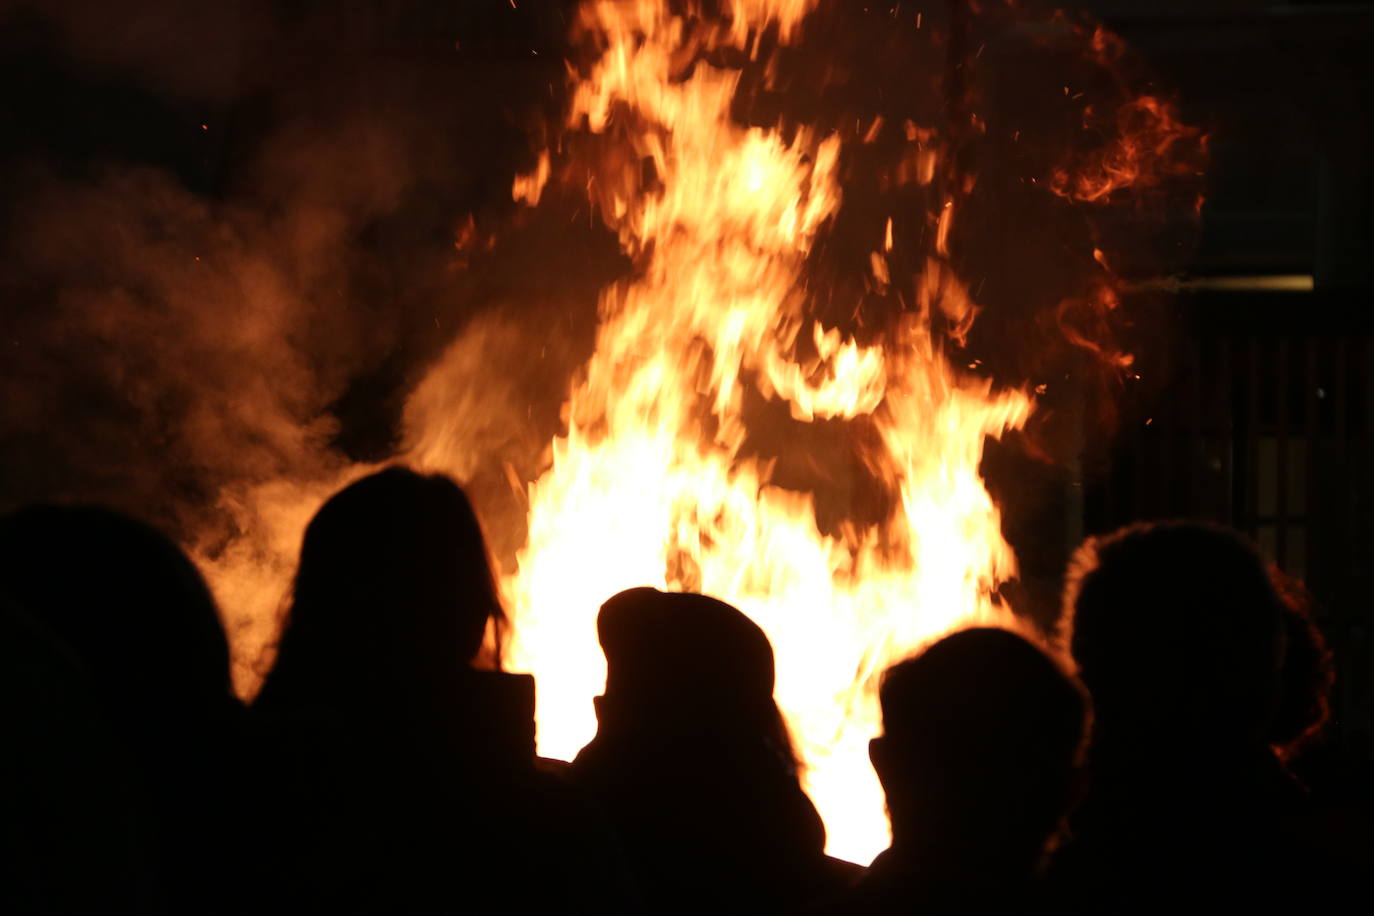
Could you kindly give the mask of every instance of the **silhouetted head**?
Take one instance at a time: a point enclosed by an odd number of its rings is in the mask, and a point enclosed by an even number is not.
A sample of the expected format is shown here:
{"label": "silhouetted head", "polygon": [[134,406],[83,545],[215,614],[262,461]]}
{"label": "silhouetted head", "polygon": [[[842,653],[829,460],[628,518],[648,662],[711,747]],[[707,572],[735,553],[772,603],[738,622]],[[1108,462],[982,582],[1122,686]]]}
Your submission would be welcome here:
{"label": "silhouetted head", "polygon": [[1096,707],[1095,766],[1131,765],[1171,756],[1190,757],[1189,766],[1264,749],[1278,701],[1284,606],[1267,563],[1249,543],[1228,530],[1190,523],[1139,524],[1082,545],[1071,564],[1066,590],[1064,622],[1070,648]]}
{"label": "silhouetted head", "polygon": [[32,506],[0,520],[0,588],[72,648],[112,710],[119,716],[165,731],[169,717],[196,722],[203,710],[233,703],[228,644],[212,598],[196,567],[169,539],[147,525],[103,508]]}
{"label": "silhouetted head", "polygon": [[481,653],[489,627],[498,645],[505,621],[480,524],[464,492],[450,478],[393,467],[363,478],[337,493],[318,511],[305,532],[290,612],[280,641],[277,660],[258,699],[259,704],[390,704],[401,698],[444,694]]}
{"label": "silhouetted head", "polygon": [[951,872],[977,871],[1007,877],[1033,873],[1069,809],[1089,723],[1087,693],[1046,654],[1021,637],[1002,629],[974,628],[946,637],[911,659],[893,666],[884,676],[880,691],[884,735],[870,743],[871,758],[886,792],[896,852],[935,861]]}
{"label": "silhouetted head", "polygon": [[771,645],[762,630],[741,612],[724,602],[698,594],[661,592],[647,587],[622,591],[603,604],[598,620],[598,634],[608,664],[605,694],[596,701],[603,733],[631,733],[641,740],[699,739],[706,736],[764,738],[790,756],[785,727],[773,698],[774,663]]}
{"label": "silhouetted head", "polygon": [[775,659],[764,632],[738,610],[718,600],[698,595],[634,588],[616,595],[602,605],[597,628],[608,665],[605,693],[596,699],[599,732],[572,764],[573,777],[602,805],[625,839],[627,850],[655,907],[674,912],[796,909],[822,878],[825,827],[799,784],[796,760],[783,717],[773,697]]}

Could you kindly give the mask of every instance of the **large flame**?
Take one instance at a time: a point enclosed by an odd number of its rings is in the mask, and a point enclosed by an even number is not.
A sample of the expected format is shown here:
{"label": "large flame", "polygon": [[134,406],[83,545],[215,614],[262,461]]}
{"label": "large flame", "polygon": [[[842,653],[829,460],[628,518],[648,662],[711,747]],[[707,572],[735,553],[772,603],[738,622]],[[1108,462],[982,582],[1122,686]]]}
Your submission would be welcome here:
{"label": "large flame", "polygon": [[[546,469],[528,489],[528,534],[515,571],[503,581],[517,622],[509,664],[537,673],[539,745],[545,755],[570,758],[595,732],[592,698],[605,684],[594,619],[601,602],[624,587],[646,584],[703,591],[737,604],[767,631],[776,650],[779,700],[804,756],[806,787],[824,815],[832,854],[867,862],[888,840],[881,793],[867,759],[866,741],[879,730],[876,681],[886,666],[952,629],[978,621],[1022,628],[995,596],[1017,567],[979,470],[985,442],[1026,424],[1034,404],[1026,388],[1002,390],[953,362],[980,311],[951,258],[964,214],[977,225],[968,157],[956,155],[958,130],[1004,144],[1020,142],[1020,121],[993,131],[976,113],[956,120],[958,93],[950,94],[948,133],[912,122],[856,125],[851,142],[906,138],[899,155],[879,177],[882,188],[920,191],[887,215],[866,262],[866,288],[885,304],[901,303],[900,319],[859,341],[814,318],[813,299],[833,309],[839,289],[808,289],[807,256],[820,233],[839,222],[841,164],[855,160],[836,134],[741,125],[730,113],[745,68],[776,75],[771,50],[796,41],[816,0],[715,0],[719,21],[702,20],[696,4],[665,0],[584,0],[575,36],[599,51],[596,64],[575,82],[566,138],[513,183],[514,200],[542,207],[548,183],[588,174],[587,190],[636,267],[633,277],[602,292],[596,350],[575,381]],[[1146,197],[1196,193],[1207,137],[1180,120],[1171,104],[1138,91],[1124,73],[1125,46],[1111,34],[1057,13],[1052,19],[1106,79],[1083,98],[1080,131],[1046,137],[1052,155],[1031,144],[1025,181],[1082,213],[1136,207]],[[235,533],[209,525],[188,543],[228,611],[238,688],[251,696],[269,664],[303,523],[330,492],[373,469],[320,446],[299,469],[222,491],[219,503]],[[508,419],[528,412],[527,394],[494,365],[525,358],[528,333],[492,308],[470,324],[407,399],[398,459],[470,482],[495,465],[518,490],[519,473],[509,460],[540,448]],[[1119,374],[1133,362],[1113,341],[1121,282],[1109,265],[1124,240],[1113,234],[1081,252],[1087,270],[1064,290],[1058,306],[1030,297],[1060,336]],[[468,217],[458,232],[459,268],[495,243]],[[797,443],[832,440],[839,431],[862,472]],[[796,483],[798,463],[820,469],[806,485]],[[922,13],[907,13],[902,28],[922,29]],[[852,503],[847,522],[835,523],[836,504]]]}
{"label": "large flame", "polygon": [[[807,317],[802,268],[817,230],[839,207],[839,137],[740,126],[729,113],[740,73],[701,60],[683,73],[684,48],[733,49],[757,55],[760,34],[773,25],[782,43],[792,38],[815,0],[731,0],[724,26],[692,29],[661,0],[593,0],[583,6],[581,25],[605,50],[574,91],[570,124],[597,134],[615,131],[635,150],[622,181],[594,190],[637,269],[634,279],[604,291],[596,347],[567,404],[567,433],[552,445],[552,465],[529,489],[529,539],[506,586],[517,617],[511,663],[538,675],[540,753],[568,759],[595,733],[592,699],[603,688],[605,671],[593,624],[600,603],[622,588],[643,584],[702,591],[736,604],[768,633],[777,654],[777,695],[804,756],[806,788],[824,816],[831,854],[866,862],[888,842],[881,792],[867,758],[867,740],[877,732],[876,678],[887,665],[948,630],[975,621],[1010,622],[995,589],[1015,573],[1015,560],[978,471],[986,439],[1025,424],[1033,405],[1026,391],[1003,390],[951,366],[930,322],[936,311],[965,324],[975,312],[939,246],[917,287],[917,304],[879,343],[863,345]],[[797,424],[823,418],[874,425],[880,434],[870,470],[899,497],[885,522],[822,532],[812,495],[770,485],[770,463],[746,454],[746,387],[786,402]],[[517,181],[516,197],[533,204],[549,171],[545,158],[537,174]],[[872,253],[872,283],[891,283],[883,250]],[[957,216],[952,201],[938,217],[940,239]],[[928,184],[934,163],[919,170]]]}

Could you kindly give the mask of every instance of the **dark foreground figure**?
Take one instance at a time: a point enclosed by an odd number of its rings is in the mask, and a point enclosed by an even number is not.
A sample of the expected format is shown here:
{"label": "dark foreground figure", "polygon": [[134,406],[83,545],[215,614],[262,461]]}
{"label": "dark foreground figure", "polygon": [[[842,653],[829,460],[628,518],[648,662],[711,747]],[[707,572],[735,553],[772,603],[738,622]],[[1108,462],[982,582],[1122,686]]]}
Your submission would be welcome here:
{"label": "dark foreground figure", "polygon": [[142,524],[103,509],[43,506],[23,510],[0,521],[0,605],[4,605],[4,793],[5,879],[0,894],[6,912],[241,912],[246,903],[242,866],[251,840],[244,810],[252,795],[245,784],[243,709],[232,692],[227,641],[210,594],[193,564],[166,537]]}
{"label": "dark foreground figure", "polygon": [[738,610],[713,598],[638,588],[617,594],[603,605],[597,626],[608,667],[606,691],[597,701],[598,735],[577,757],[571,768],[577,783],[603,804],[622,836],[644,888],[647,910],[654,913],[784,912],[812,902],[842,885],[855,869],[824,856],[825,830],[815,809],[800,787],[795,755],[774,697],[773,651],[764,633]]}
{"label": "dark foreground figure", "polygon": [[1073,823],[1074,841],[1056,861],[1055,884],[1061,895],[1081,910],[1110,911],[1163,903],[1180,912],[1340,900],[1362,868],[1354,858],[1335,848],[1305,789],[1286,771],[1273,747],[1304,731],[1312,702],[1299,694],[1311,688],[1317,647],[1304,640],[1268,565],[1251,546],[1229,530],[1175,523],[1135,526],[1083,546],[1071,567],[1064,606],[1070,646],[1097,709],[1090,790]]}
{"label": "dark foreground figure", "polygon": [[156,913],[160,900],[131,764],[89,678],[66,646],[30,614],[0,598],[0,757],[0,884],[0,912],[19,914],[101,912]]}
{"label": "dark foreground figure", "polygon": [[1017,635],[1001,629],[975,628],[946,637],[915,657],[888,670],[880,690],[884,734],[871,743],[871,757],[886,794],[893,835],[892,846],[879,856],[854,888],[825,909],[824,913],[965,913],[1034,911],[1047,902],[1039,878],[1073,801],[1087,729],[1088,701],[1083,689],[1044,653]]}
{"label": "dark foreground figure", "polygon": [[1366,827],[1318,806],[1284,762],[1320,729],[1331,681],[1328,653],[1295,591],[1247,543],[1228,531],[1186,524],[1137,526],[1085,545],[1070,572],[1064,633],[1096,708],[1087,779],[1082,764],[1090,708],[1083,688],[1048,655],[1006,630],[974,629],[954,634],[887,672],[880,692],[884,733],[870,748],[891,812],[894,844],[864,873],[824,856],[825,829],[799,782],[796,757],[775,699],[773,652],[763,632],[736,609],[707,597],[633,588],[606,602],[597,623],[609,670],[596,737],[560,776],[535,758],[533,680],[498,670],[506,625],[479,524],[462,490],[447,478],[392,468],[359,481],[332,497],[308,527],[276,665],[249,712],[232,695],[227,639],[204,581],[182,551],[150,527],[99,508],[34,507],[0,519],[0,912],[194,914],[457,911],[718,913],[831,912],[1227,912],[1362,906],[1370,873]]}
{"label": "dark foreground figure", "polygon": [[260,833],[264,909],[281,913],[458,911],[479,907],[512,912],[622,912],[629,907],[628,881],[609,833],[568,788],[535,767],[532,678],[473,669],[473,660],[499,661],[499,640],[505,625],[479,524],[465,495],[452,481],[393,467],[347,487],[325,505],[307,528],[291,606],[277,661],[252,709],[265,735],[262,765],[273,773]]}

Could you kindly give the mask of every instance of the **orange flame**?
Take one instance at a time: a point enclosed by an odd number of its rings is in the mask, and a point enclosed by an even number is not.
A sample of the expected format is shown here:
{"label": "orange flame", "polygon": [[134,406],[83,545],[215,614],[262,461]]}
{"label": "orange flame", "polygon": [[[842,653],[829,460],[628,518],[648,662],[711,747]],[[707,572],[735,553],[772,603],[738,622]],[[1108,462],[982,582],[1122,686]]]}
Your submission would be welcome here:
{"label": "orange flame", "polygon": [[[889,219],[868,260],[867,290],[910,307],[886,332],[861,342],[809,314],[805,270],[812,243],[840,207],[841,139],[812,130],[744,127],[730,116],[743,58],[756,64],[766,44],[794,42],[815,0],[721,0],[722,24],[675,16],[667,0],[585,0],[577,26],[601,55],[574,87],[569,129],[591,134],[594,161],[552,163],[552,150],[512,185],[515,200],[538,207],[548,182],[589,173],[588,192],[636,265],[632,279],[602,291],[596,347],[563,406],[567,433],[551,442],[545,469],[527,489],[528,533],[515,570],[503,582],[517,624],[509,661],[538,675],[540,752],[570,758],[596,730],[591,699],[605,684],[594,621],[600,603],[623,587],[644,584],[704,591],[736,604],[766,630],[777,653],[777,696],[804,755],[806,787],[825,818],[832,854],[866,862],[888,841],[881,792],[867,760],[867,740],[878,730],[877,677],[888,665],[959,625],[983,622],[1023,629],[995,596],[1017,566],[978,470],[986,440],[1025,425],[1034,407],[1031,390],[995,388],[964,355],[957,370],[945,350],[966,340],[980,307],[953,263],[975,176],[956,167],[948,140],[909,119],[885,131],[908,141],[903,157],[879,176],[881,188],[922,187],[935,199],[927,215],[931,251],[904,261],[911,221]],[[327,494],[373,468],[344,461],[320,445],[315,463],[298,473],[220,494],[237,535],[210,530],[191,546],[233,620],[237,682],[250,695],[261,675],[305,522]],[[513,489],[523,486],[517,466],[499,458],[534,450],[506,420],[527,413],[527,400],[512,378],[491,368],[525,358],[526,333],[491,311],[469,325],[407,400],[401,460],[470,480],[482,465],[500,465]],[[1207,139],[1152,95],[1123,108],[1085,109],[1085,137],[1093,142],[1040,184],[1069,201],[1108,206],[1197,173]],[[818,524],[816,497],[772,482],[773,458],[758,457],[755,403],[785,404],[795,428],[819,420],[854,426],[868,470],[892,500],[876,521]],[[1048,315],[1064,338],[1124,373],[1133,362],[1110,342],[1120,283],[1112,268],[1117,252],[1092,251],[1100,272],[1086,290]],[[456,229],[456,265],[496,243],[470,217]],[[1110,70],[1125,50],[1111,33],[1073,29]],[[851,473],[830,472],[826,497],[859,490]],[[885,130],[875,117],[853,142],[881,144]],[[904,262],[921,264],[917,276],[902,275]],[[1134,96],[1119,80],[1117,103]]]}
{"label": "orange flame", "polygon": [[[841,141],[835,135],[740,126],[729,114],[741,75],[729,62],[757,62],[765,44],[794,42],[815,0],[719,0],[723,25],[675,16],[667,0],[585,0],[578,26],[602,55],[574,87],[570,129],[592,134],[595,161],[553,162],[552,150],[512,185],[515,200],[538,207],[548,182],[590,172],[588,191],[637,268],[631,280],[603,291],[596,347],[563,406],[567,433],[551,442],[545,469],[527,489],[528,539],[504,585],[517,625],[509,661],[538,675],[540,752],[569,758],[596,730],[591,699],[604,684],[604,662],[594,634],[599,603],[623,587],[642,584],[702,590],[734,603],[764,627],[776,649],[778,698],[804,755],[806,787],[825,818],[832,854],[867,862],[888,840],[881,792],[867,760],[866,741],[878,730],[877,678],[887,665],[960,625],[982,621],[1024,630],[997,599],[998,585],[1016,575],[1016,561],[1000,530],[1000,516],[978,473],[986,439],[1025,425],[1034,407],[1031,390],[996,390],[964,354],[956,370],[945,349],[966,340],[980,307],[953,263],[975,176],[956,166],[949,139],[908,119],[885,128],[876,117],[855,143],[905,136],[902,158],[878,175],[881,190],[924,188],[934,200],[918,233],[901,212],[869,254],[867,290],[910,307],[887,332],[861,343],[809,315],[804,264],[815,237],[840,208]],[[189,544],[231,617],[236,683],[251,696],[267,665],[305,522],[331,492],[375,468],[346,461],[327,447],[328,423],[298,430],[310,461],[219,494],[233,534],[210,525]],[[528,332],[491,309],[470,323],[407,399],[399,459],[470,481],[487,465],[501,467],[511,488],[523,488],[519,467],[504,458],[538,451],[529,438],[528,395],[501,366],[527,359]],[[1165,181],[1187,189],[1206,153],[1206,138],[1152,95],[1136,99],[1126,82],[1114,79],[1115,103],[1084,115],[1086,148],[1038,185],[1074,202],[1135,204]],[[819,420],[853,425],[868,471],[892,499],[877,521],[819,525],[815,496],[772,483],[773,458],[757,458],[745,397],[785,404],[795,428]],[[1085,289],[1046,316],[1064,338],[1124,374],[1134,364],[1111,340],[1122,284],[1112,268],[1119,252],[1092,251],[1098,270]],[[455,229],[455,267],[474,265],[496,242],[469,216]],[[1059,16],[1109,71],[1125,53],[1119,38]],[[841,499],[860,482],[833,471],[827,483]],[[920,263],[917,276],[903,275],[903,263]]]}
{"label": "orange flame", "polygon": [[[692,34],[664,0],[585,3],[581,22],[604,50],[593,70],[575,86],[570,123],[595,133],[624,132],[635,153],[633,173],[601,190],[603,213],[640,266],[633,280],[604,291],[596,349],[570,394],[567,434],[553,441],[551,466],[529,489],[529,538],[506,585],[517,618],[511,661],[538,676],[540,752],[567,759],[596,731],[591,698],[603,689],[605,671],[593,624],[600,603],[621,588],[642,584],[703,591],[736,604],[767,631],[777,654],[777,695],[806,759],[806,786],[827,824],[830,853],[866,862],[888,842],[881,792],[867,759],[867,741],[878,729],[876,678],[887,665],[954,627],[971,621],[1010,621],[994,593],[1015,571],[1015,559],[1000,530],[1000,517],[978,474],[985,439],[1025,424],[1033,405],[1026,391],[994,391],[990,382],[952,369],[931,329],[932,310],[940,309],[965,331],[977,311],[944,257],[953,204],[939,215],[941,246],[919,286],[919,307],[877,344],[863,345],[808,318],[802,291],[804,260],[818,229],[839,207],[839,137],[739,126],[729,114],[740,72],[698,62],[684,79],[681,62],[684,45],[757,51],[758,36],[772,23],[784,43],[795,34],[814,0],[731,0],[729,26]],[[744,390],[752,383],[763,396],[786,401],[796,422],[828,418],[875,424],[882,442],[872,470],[899,498],[883,523],[825,534],[818,527],[813,496],[770,485],[770,463],[745,456]],[[648,159],[659,179],[652,190],[638,189],[639,162]],[[873,275],[880,286],[891,284],[884,252],[872,252]],[[814,359],[798,360],[795,343],[805,333],[814,344]],[[537,177],[517,180],[514,195],[529,200]],[[928,182],[936,154],[927,149],[920,170]]]}
{"label": "orange flame", "polygon": [[[1049,187],[1055,193],[1068,199],[1092,203],[1104,203],[1113,193],[1123,189],[1152,187],[1171,175],[1198,174],[1196,160],[1206,149],[1206,136],[1197,128],[1181,122],[1173,105],[1156,97],[1145,95],[1123,104],[1117,111],[1113,134],[1099,148],[1072,167],[1059,167],[1052,173]],[[1090,105],[1084,114],[1084,130],[1092,130],[1093,111]],[[1181,156],[1177,148],[1185,144],[1197,146],[1197,153]]]}

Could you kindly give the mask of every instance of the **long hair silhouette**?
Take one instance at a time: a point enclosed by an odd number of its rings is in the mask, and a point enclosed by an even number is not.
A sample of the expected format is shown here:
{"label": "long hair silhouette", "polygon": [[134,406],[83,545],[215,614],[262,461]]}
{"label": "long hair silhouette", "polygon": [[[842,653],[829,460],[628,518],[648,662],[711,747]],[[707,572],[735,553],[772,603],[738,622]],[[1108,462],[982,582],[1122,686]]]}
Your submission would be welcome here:
{"label": "long hair silhouette", "polygon": [[424,475],[394,466],[353,483],[328,500],[306,529],[290,608],[278,648],[278,657],[254,705],[264,708],[307,705],[387,705],[422,701],[476,663],[499,669],[507,621],[498,594],[485,541],[477,516],[462,489],[443,475]]}

